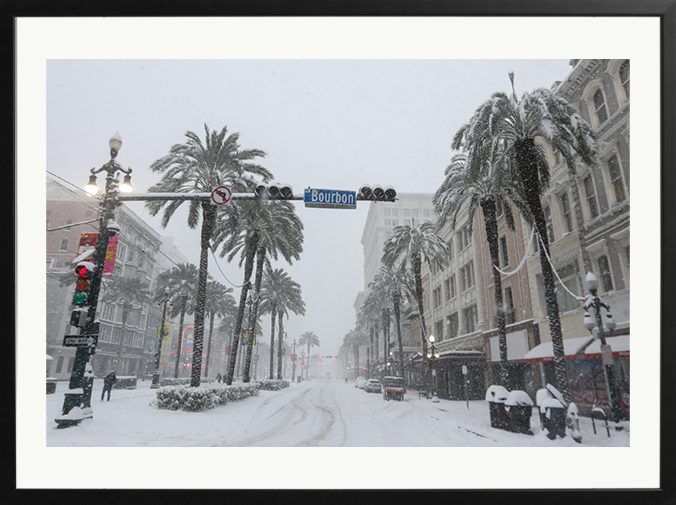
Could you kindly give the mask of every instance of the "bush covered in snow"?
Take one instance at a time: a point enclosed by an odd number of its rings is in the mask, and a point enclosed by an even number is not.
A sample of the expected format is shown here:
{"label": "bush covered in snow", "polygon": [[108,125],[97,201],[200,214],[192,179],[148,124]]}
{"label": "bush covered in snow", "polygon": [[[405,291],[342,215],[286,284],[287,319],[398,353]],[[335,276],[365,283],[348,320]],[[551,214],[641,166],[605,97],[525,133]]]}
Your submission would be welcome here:
{"label": "bush covered in snow", "polygon": [[[160,378],[160,386],[164,387],[165,386],[172,386],[189,385],[191,382],[191,377],[185,378]],[[201,384],[214,382],[214,380],[206,378],[201,378],[200,382]]]}
{"label": "bush covered in snow", "polygon": [[162,387],[157,392],[157,407],[161,409],[192,411],[200,411],[214,408],[218,405],[223,405],[230,401],[238,401],[251,396],[255,396],[259,394],[259,389],[258,384],[247,384],[243,385],[230,386],[224,385],[204,387],[174,386]]}
{"label": "bush covered in snow", "polygon": [[256,383],[259,385],[259,389],[263,390],[272,391],[277,391],[290,386],[290,382],[286,380],[263,380]]}

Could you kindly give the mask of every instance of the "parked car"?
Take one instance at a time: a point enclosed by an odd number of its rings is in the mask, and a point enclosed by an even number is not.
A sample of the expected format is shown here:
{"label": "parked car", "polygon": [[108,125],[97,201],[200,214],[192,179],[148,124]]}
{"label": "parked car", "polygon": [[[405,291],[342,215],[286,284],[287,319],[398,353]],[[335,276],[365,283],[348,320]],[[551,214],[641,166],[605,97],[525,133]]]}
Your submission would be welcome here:
{"label": "parked car", "polygon": [[355,381],[355,387],[357,388],[364,389],[364,388],[366,384],[366,379],[363,377],[358,377]]}
{"label": "parked car", "polygon": [[387,376],[383,378],[383,398],[386,400],[394,399],[400,401],[404,401],[405,387],[405,383],[403,377]]}
{"label": "parked car", "polygon": [[366,384],[364,389],[368,393],[374,392],[379,393],[382,391],[382,386],[380,382],[376,379],[369,379]]}

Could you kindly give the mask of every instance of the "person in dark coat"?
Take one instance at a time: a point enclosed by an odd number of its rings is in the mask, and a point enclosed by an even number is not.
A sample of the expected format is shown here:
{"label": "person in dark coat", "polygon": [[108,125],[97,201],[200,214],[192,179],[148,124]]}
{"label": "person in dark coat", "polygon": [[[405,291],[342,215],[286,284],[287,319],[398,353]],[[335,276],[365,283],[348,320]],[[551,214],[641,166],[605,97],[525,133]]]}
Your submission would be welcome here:
{"label": "person in dark coat", "polygon": [[104,385],[101,398],[103,402],[106,391],[108,392],[108,400],[109,402],[113,384],[117,381],[114,370],[104,378]]}

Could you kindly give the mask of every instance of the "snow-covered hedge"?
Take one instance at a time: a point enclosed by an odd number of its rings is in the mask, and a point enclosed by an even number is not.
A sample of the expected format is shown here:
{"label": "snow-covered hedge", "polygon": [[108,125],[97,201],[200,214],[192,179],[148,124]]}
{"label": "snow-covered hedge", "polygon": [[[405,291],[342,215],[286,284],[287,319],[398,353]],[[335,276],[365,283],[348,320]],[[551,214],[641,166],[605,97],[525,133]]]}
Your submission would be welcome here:
{"label": "snow-covered hedge", "polygon": [[258,382],[259,389],[264,390],[273,391],[277,391],[290,386],[290,382],[286,380],[263,380]]}
{"label": "snow-covered hedge", "polygon": [[193,411],[198,411],[211,409],[219,405],[223,405],[230,401],[238,401],[251,396],[255,396],[259,394],[259,388],[257,383],[251,384],[231,386],[224,385],[204,387],[174,386],[163,387],[158,390],[156,394],[157,398],[157,407],[161,409]]}
{"label": "snow-covered hedge", "polygon": [[[165,386],[172,386],[189,385],[191,382],[191,378],[160,378],[160,386],[164,387]],[[200,382],[201,384],[214,382],[214,380],[206,378],[201,378]]]}

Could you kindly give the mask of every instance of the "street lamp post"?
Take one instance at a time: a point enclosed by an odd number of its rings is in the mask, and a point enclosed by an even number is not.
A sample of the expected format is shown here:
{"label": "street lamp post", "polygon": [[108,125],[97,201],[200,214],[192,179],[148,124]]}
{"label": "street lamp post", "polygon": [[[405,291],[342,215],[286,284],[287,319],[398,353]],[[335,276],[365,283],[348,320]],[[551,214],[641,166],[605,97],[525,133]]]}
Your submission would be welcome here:
{"label": "street lamp post", "polygon": [[[131,181],[131,169],[124,169],[115,159],[122,145],[121,136],[117,132],[109,141],[111,160],[98,169],[92,167],[88,183],[85,187],[85,191],[93,196],[99,191],[96,182],[96,174],[106,171],[106,187],[100,205],[99,232],[94,254],[94,271],[89,285],[86,303],[87,307],[87,320],[82,331],[83,335],[99,336],[99,323],[96,319],[96,312],[108,245],[109,237],[119,232],[120,228],[114,221],[114,209],[122,203],[118,198],[118,191],[128,192],[132,190]],[[71,426],[79,423],[83,418],[70,413],[72,409],[81,405],[88,405],[86,417],[93,417],[90,406],[91,398],[91,387],[85,387],[85,374],[89,361],[89,357],[95,353],[95,345],[90,345],[86,347],[77,347],[69,384],[69,392],[64,395],[64,403],[62,409],[62,416],[56,420],[59,428]],[[120,186],[116,176],[118,171],[125,174],[124,181]]]}
{"label": "street lamp post", "polygon": [[[596,324],[598,330],[599,338],[601,342],[602,360],[605,367],[611,405],[614,417],[616,427],[616,431],[622,431],[623,427],[619,402],[615,386],[612,352],[612,350],[606,341],[603,321],[601,315],[601,308],[606,309],[606,325],[611,331],[617,326],[610,312],[610,306],[601,300],[597,295],[598,285],[598,281],[596,277],[593,273],[589,272],[586,278],[586,283],[590,294],[585,301],[584,307],[585,311],[584,326],[591,332]],[[588,312],[590,308],[594,308],[596,323],[592,318]]]}
{"label": "street lamp post", "polygon": [[432,366],[432,380],[433,396],[432,398],[433,402],[439,402],[437,395],[437,387],[436,374],[435,359],[440,357],[434,344],[435,338],[432,334],[429,338],[430,345],[427,356],[431,360]]}
{"label": "street lamp post", "polygon": [[167,304],[169,300],[169,289],[165,287],[165,296],[163,302],[164,305],[161,324],[157,342],[157,348],[155,360],[155,369],[152,382],[150,386],[151,389],[158,389],[160,386],[160,371],[161,349],[162,341],[164,337],[164,333],[166,313]]}

